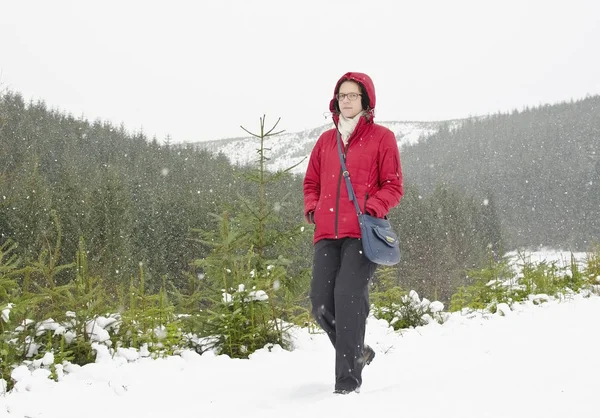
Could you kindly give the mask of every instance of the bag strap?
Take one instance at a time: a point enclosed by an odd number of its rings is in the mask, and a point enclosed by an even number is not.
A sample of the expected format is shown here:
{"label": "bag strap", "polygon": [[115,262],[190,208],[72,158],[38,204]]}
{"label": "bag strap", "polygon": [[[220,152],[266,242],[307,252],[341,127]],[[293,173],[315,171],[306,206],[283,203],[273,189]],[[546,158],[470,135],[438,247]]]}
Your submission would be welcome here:
{"label": "bag strap", "polygon": [[337,131],[337,140],[338,152],[340,160],[342,170],[342,174],[345,180],[346,185],[348,192],[349,200],[353,201],[355,206],[356,211],[358,216],[362,215],[362,211],[361,211],[359,206],[350,180],[350,176],[345,163],[345,157],[342,151],[341,139],[341,135],[339,131]]}

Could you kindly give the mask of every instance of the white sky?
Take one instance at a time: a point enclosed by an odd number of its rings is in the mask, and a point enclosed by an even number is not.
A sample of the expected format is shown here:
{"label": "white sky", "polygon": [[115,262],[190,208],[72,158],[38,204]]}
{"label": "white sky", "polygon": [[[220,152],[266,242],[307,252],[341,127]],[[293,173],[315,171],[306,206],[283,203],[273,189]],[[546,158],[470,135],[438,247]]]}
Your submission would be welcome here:
{"label": "white sky", "polygon": [[582,98],[589,94],[600,94],[600,2],[593,0],[507,0],[497,1],[307,0],[293,2],[278,0],[161,1],[119,0],[88,1],[46,0],[11,1],[0,0],[0,87],[20,92],[28,99],[43,99],[49,106],[92,120],[99,118],[162,139],[169,133],[175,142],[207,140],[244,135],[240,125],[256,131],[260,116],[267,114],[267,122],[282,118],[279,127],[290,132],[314,128],[330,121],[324,117],[335,82],[345,71],[364,71],[373,78],[377,92],[377,119],[382,120],[439,120],[521,109],[525,106]]}

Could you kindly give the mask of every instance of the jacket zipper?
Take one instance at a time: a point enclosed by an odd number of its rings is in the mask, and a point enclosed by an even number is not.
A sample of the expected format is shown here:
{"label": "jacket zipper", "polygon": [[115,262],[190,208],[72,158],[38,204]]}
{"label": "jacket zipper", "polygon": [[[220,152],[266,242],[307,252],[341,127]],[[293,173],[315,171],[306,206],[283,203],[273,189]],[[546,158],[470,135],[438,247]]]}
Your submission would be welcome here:
{"label": "jacket zipper", "polygon": [[[340,165],[340,174],[338,178],[338,186],[336,203],[335,230],[334,230],[336,240],[338,237],[338,224],[339,210],[340,192],[343,174],[343,170]],[[346,162],[346,158],[348,147],[349,149],[350,140],[355,136],[356,132],[356,127],[348,139],[348,143],[344,146],[344,150],[343,154],[344,162]],[[338,127],[336,123],[336,131],[338,131]],[[336,134],[336,141],[337,139],[337,132]],[[365,204],[366,206],[366,201]]]}
{"label": "jacket zipper", "polygon": [[342,169],[340,167],[340,174],[338,180],[337,195],[336,204],[335,229],[334,231],[335,235],[336,240],[338,237],[338,223],[339,211],[340,193],[342,178],[343,177],[342,173]]}
{"label": "jacket zipper", "polygon": [[363,208],[363,211],[362,209],[363,214],[366,214],[366,205],[368,197],[368,191],[365,196]]}
{"label": "jacket zipper", "polygon": [[[338,231],[339,209],[339,204],[341,196],[341,188],[343,173],[343,169],[341,166],[341,162],[340,164],[340,173],[338,179],[337,195],[336,204],[335,228],[334,233],[335,231],[335,237],[337,240],[338,236]],[[343,154],[344,162],[346,162],[346,158],[349,142],[348,145],[344,146],[344,150]]]}

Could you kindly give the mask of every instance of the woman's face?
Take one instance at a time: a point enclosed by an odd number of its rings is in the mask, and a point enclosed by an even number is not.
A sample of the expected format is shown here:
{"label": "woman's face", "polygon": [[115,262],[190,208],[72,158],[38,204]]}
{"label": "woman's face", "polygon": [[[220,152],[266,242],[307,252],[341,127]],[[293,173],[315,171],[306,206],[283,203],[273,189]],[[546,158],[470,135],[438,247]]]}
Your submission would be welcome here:
{"label": "woman's face", "polygon": [[344,81],[340,86],[338,93],[338,104],[342,115],[347,118],[352,118],[362,111],[361,88],[360,90],[359,84],[353,81]]}

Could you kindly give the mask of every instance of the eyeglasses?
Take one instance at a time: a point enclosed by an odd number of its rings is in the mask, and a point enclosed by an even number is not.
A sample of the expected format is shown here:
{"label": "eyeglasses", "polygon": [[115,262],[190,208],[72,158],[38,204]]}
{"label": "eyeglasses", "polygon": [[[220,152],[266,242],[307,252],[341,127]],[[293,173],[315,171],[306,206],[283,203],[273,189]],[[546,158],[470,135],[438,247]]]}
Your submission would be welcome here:
{"label": "eyeglasses", "polygon": [[361,94],[357,93],[349,93],[345,94],[344,93],[340,93],[336,94],[337,101],[342,101],[347,97],[350,101],[354,101],[355,100],[360,96],[362,96]]}

